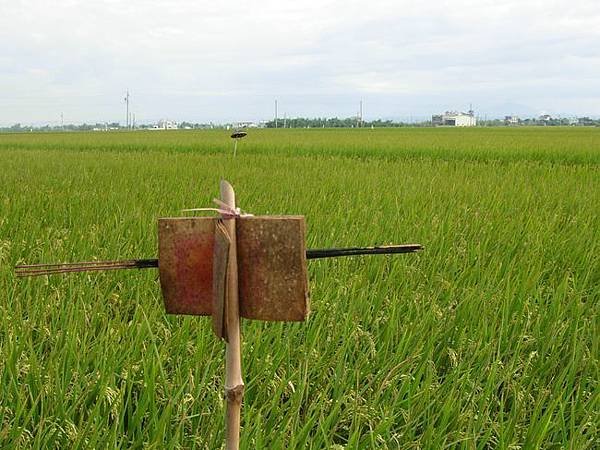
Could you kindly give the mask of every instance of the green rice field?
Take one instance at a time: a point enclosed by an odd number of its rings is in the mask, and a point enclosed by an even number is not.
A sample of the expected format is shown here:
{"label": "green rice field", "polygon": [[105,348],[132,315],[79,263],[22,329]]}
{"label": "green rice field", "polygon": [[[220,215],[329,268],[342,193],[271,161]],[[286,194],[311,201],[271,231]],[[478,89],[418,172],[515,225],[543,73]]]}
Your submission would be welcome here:
{"label": "green rice field", "polygon": [[234,184],[241,209],[256,214],[301,214],[307,219],[307,248],[420,243],[425,251],[408,255],[351,257],[308,262],[312,312],[305,323],[243,322],[243,368],[246,385],[241,436],[243,449],[600,449],[600,128],[464,128],[250,130],[232,158],[233,144],[226,130],[188,131],[0,134],[0,449],[156,449],[221,448],[224,437],[224,345],[213,336],[210,319],[165,315],[157,270],[101,272],[16,279],[14,264],[157,257],[157,217],[179,216],[184,208],[211,206],[222,177]]}

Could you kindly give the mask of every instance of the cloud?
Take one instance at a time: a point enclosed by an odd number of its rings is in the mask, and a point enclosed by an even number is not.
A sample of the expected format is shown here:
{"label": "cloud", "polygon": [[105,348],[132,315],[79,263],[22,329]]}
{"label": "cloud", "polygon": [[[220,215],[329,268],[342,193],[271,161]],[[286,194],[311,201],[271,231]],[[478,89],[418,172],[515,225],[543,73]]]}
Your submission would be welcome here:
{"label": "cloud", "polygon": [[223,3],[190,1],[59,1],[11,2],[4,6],[0,21],[0,123],[57,121],[62,111],[69,122],[112,121],[124,117],[122,95],[129,88],[138,120],[156,120],[161,117],[202,121],[270,118],[275,97],[289,115],[354,115],[359,98],[364,98],[367,114],[384,116],[427,115],[447,107],[463,110],[470,103],[492,115],[513,112],[495,110],[505,104],[520,104],[524,110],[600,115],[600,81],[596,75],[600,67],[600,11],[593,0],[549,1],[513,1],[461,0],[419,4],[408,1],[312,1],[296,2],[266,1],[252,5],[238,0]]}

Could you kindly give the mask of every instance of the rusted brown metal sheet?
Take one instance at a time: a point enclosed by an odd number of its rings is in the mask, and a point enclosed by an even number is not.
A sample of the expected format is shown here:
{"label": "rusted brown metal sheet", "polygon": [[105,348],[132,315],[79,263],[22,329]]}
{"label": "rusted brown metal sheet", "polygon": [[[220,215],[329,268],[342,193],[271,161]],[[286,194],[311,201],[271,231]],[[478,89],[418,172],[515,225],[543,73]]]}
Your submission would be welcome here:
{"label": "rusted brown metal sheet", "polygon": [[159,252],[159,274],[166,312],[172,314],[212,315],[213,254],[215,227],[215,219],[207,217],[193,217],[187,218],[159,219],[158,224]]}
{"label": "rusted brown metal sheet", "polygon": [[304,216],[260,216],[258,217],[244,217],[237,220],[238,279],[240,294],[240,314],[243,318],[273,321],[302,321],[307,317],[309,310],[308,287],[306,263],[305,232]]}
{"label": "rusted brown metal sheet", "polygon": [[[277,321],[300,321],[305,319],[309,311],[308,286],[306,266],[305,225],[303,216],[264,216],[260,217],[244,217],[236,219],[240,316],[250,319]],[[213,311],[214,270],[219,267],[213,268],[216,218],[184,218],[159,219],[159,266],[161,285],[167,313],[175,314],[211,315]],[[222,318],[214,324],[219,328]]]}

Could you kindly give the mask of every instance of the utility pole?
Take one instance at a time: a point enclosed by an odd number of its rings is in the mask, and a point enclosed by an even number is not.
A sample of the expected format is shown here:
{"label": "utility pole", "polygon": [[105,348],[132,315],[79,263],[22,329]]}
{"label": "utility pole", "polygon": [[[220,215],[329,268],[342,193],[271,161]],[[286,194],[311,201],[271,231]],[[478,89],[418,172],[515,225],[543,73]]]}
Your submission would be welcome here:
{"label": "utility pole", "polygon": [[275,128],[278,128],[278,102],[279,101],[275,100]]}
{"label": "utility pole", "polygon": [[363,123],[363,102],[361,98],[360,102],[359,115],[360,119],[360,123],[359,127],[361,127],[362,129]]}
{"label": "utility pole", "polygon": [[130,97],[128,89],[126,92],[125,100],[124,98],[126,105],[126,127],[128,130],[130,125],[129,106],[129,101]]}
{"label": "utility pole", "polygon": [[283,128],[286,128],[287,116],[285,112],[284,114],[284,123]]}
{"label": "utility pole", "polygon": [[62,112],[61,113],[61,128],[63,132],[64,130],[64,116]]}

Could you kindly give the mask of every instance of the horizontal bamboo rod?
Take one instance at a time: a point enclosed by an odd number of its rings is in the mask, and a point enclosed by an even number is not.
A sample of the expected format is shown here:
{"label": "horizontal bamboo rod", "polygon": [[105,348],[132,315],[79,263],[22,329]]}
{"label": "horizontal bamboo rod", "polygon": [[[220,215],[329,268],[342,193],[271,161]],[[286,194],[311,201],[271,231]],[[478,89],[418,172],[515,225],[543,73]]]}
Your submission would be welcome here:
{"label": "horizontal bamboo rod", "polygon": [[[127,269],[135,269],[158,268],[158,259],[135,259],[133,260],[111,261],[92,261],[72,263],[32,264],[15,266],[17,277],[25,277],[77,272],[96,271]],[[310,249],[306,251],[306,259],[317,259],[346,256],[369,255],[413,253],[424,248],[418,244],[405,244],[403,245],[396,245],[369,247],[335,248],[325,249]]]}

